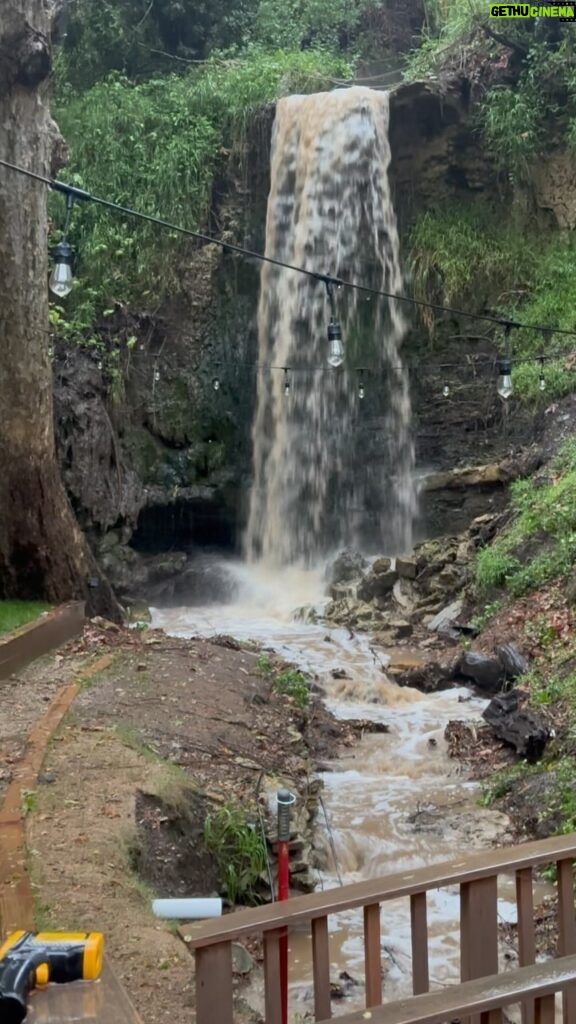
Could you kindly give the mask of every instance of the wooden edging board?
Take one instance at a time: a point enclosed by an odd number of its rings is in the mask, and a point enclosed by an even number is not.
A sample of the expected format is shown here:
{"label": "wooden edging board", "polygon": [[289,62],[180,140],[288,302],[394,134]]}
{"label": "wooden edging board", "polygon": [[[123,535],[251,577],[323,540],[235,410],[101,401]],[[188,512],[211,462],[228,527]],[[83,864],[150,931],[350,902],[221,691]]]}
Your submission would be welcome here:
{"label": "wooden edging board", "polygon": [[0,681],[7,678],[27,665],[34,660],[48,653],[81,633],[85,620],[85,604],[81,601],[70,602],[42,615],[36,620],[5,636],[0,639]]}

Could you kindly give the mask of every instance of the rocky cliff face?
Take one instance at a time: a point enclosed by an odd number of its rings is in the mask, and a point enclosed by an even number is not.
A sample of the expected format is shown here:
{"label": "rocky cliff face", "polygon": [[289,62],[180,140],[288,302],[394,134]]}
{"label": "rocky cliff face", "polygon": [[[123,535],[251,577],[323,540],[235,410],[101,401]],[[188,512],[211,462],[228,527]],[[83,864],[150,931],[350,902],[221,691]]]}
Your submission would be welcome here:
{"label": "rocky cliff face", "polygon": [[[56,420],[59,449],[65,479],[75,510],[114,575],[117,561],[119,578],[138,575],[131,553],[126,561],[124,545],[146,554],[200,547],[237,548],[243,525],[251,464],[251,426],[255,396],[256,316],[260,268],[214,246],[191,249],[183,273],[182,295],[150,315],[118,308],[101,329],[102,348],[91,351],[57,348],[55,363]],[[401,84],[391,96],[392,180],[403,243],[417,214],[442,201],[495,193],[499,187],[494,168],[479,145],[473,127],[472,88],[469,80],[459,75],[447,82]],[[534,439],[532,420],[515,417],[513,431],[503,421],[490,360],[490,341],[482,342],[487,362],[473,371],[447,401],[442,397],[443,375],[435,367],[443,361],[469,365],[467,351],[477,351],[478,341],[454,319],[436,343],[426,370],[429,341],[424,323],[416,318],[405,348],[415,353],[420,370],[411,383],[416,420],[418,462],[422,471],[496,457],[516,442]],[[215,185],[211,231],[220,237],[262,251],[273,109],[266,109],[250,132],[242,158],[231,157],[228,176]],[[459,527],[486,508],[460,493],[426,492],[420,536],[447,530],[446,518],[457,514]],[[549,185],[542,184],[542,204],[554,204]],[[216,374],[222,385],[216,392],[211,384]],[[490,507],[495,490],[489,487],[486,501]]]}

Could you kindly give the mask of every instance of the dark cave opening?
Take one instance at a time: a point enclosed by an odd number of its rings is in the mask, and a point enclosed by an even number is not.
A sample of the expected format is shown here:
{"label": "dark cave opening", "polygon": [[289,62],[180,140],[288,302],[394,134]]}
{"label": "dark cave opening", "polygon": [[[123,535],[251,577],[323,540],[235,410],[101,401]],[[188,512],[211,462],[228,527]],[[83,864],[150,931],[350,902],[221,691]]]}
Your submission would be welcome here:
{"label": "dark cave opening", "polygon": [[170,504],[149,506],[142,509],[131,542],[132,548],[143,554],[157,554],[169,551],[215,550],[228,553],[236,553],[239,544],[238,527],[233,510],[217,499],[177,500]]}

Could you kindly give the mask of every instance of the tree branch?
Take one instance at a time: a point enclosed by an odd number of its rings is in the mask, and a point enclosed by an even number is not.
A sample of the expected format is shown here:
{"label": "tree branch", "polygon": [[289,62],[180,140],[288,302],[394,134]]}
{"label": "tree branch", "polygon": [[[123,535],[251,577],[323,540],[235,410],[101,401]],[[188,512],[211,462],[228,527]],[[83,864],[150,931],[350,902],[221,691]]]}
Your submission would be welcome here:
{"label": "tree branch", "polygon": [[489,25],[483,25],[482,28],[484,33],[502,45],[513,50],[519,54],[524,58],[527,56],[529,48],[509,39],[498,32],[494,31]]}

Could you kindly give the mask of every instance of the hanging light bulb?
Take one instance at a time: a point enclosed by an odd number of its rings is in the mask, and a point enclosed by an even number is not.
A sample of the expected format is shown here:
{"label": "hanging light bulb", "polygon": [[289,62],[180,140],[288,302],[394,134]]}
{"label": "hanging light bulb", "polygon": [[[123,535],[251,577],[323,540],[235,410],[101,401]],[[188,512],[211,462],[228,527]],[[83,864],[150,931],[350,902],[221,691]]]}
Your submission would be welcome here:
{"label": "hanging light bulb", "polygon": [[443,391],[442,393],[444,398],[448,398],[450,394],[450,388],[448,383],[446,382],[443,387]]}
{"label": "hanging light bulb", "polygon": [[333,285],[331,281],[326,281],[326,286],[331,313],[331,318],[328,327],[328,340],[329,344],[328,361],[329,365],[336,368],[342,364],[344,355],[344,351],[342,341],[342,334],[340,325],[336,318],[336,307],[335,303]]}
{"label": "hanging light bulb", "polygon": [[216,392],[220,390],[220,381],[218,375],[213,378],[212,384],[213,388]]}
{"label": "hanging light bulb", "polygon": [[62,240],[53,248],[52,253],[54,261],[54,265],[49,280],[49,287],[56,295],[62,298],[69,294],[72,288],[73,281],[72,268],[72,249],[67,241]]}
{"label": "hanging light bulb", "polygon": [[155,369],[154,374],[154,382],[158,383],[160,381],[161,377],[159,369]]}
{"label": "hanging light bulb", "polygon": [[49,344],[48,349],[48,357],[51,361],[52,360],[54,356],[54,349],[52,344]]}
{"label": "hanging light bulb", "polygon": [[363,376],[364,371],[359,369],[358,396],[360,400],[363,400],[365,396],[365,390]]}
{"label": "hanging light bulb", "polygon": [[66,218],[61,240],[52,250],[54,265],[49,280],[49,287],[58,297],[62,298],[69,294],[73,286],[72,263],[72,248],[67,240],[67,235],[75,197],[68,191],[66,198]]}
{"label": "hanging light bulb", "polygon": [[97,364],[98,371],[103,369],[103,363],[101,359],[100,359]]}
{"label": "hanging light bulb", "polygon": [[540,365],[539,388],[540,391],[544,391],[546,388],[546,382],[544,374],[544,359],[542,356],[540,359]]}
{"label": "hanging light bulb", "polygon": [[344,352],[342,342],[342,337],[341,328],[338,322],[331,320],[328,326],[328,336],[329,346],[328,363],[335,368],[339,367],[343,361]]}
{"label": "hanging light bulb", "polygon": [[290,393],[291,384],[290,386],[289,372],[287,368],[284,368],[284,394],[287,398]]}
{"label": "hanging light bulb", "polygon": [[500,360],[498,365],[499,375],[498,385],[497,389],[498,393],[502,399],[506,400],[513,394],[513,386],[511,374],[511,363],[510,358],[506,357]]}

